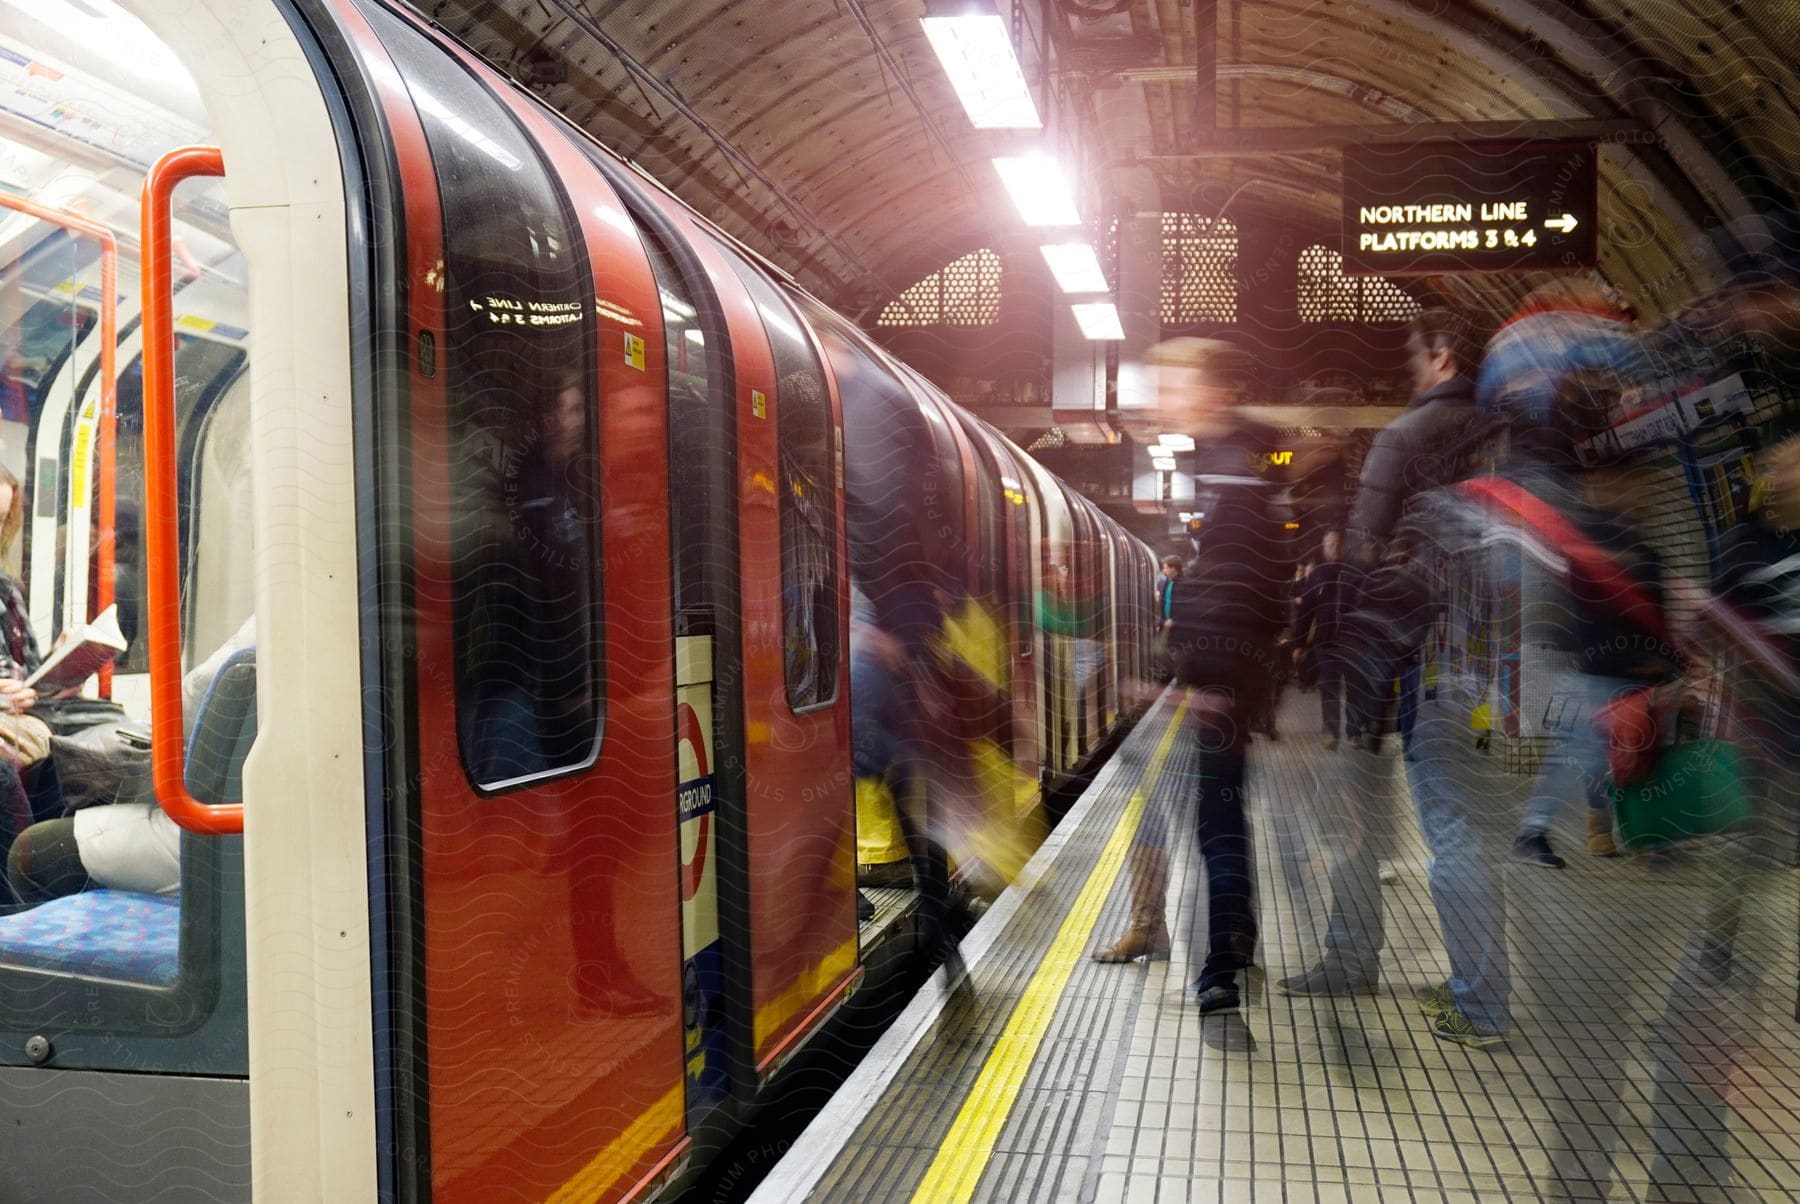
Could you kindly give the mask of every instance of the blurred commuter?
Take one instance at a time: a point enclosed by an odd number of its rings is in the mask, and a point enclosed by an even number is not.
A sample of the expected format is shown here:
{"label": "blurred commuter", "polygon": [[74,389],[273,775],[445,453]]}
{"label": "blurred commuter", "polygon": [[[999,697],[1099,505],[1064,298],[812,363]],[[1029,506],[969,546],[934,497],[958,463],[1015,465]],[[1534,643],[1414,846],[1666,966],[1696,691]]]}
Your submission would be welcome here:
{"label": "blurred commuter", "polygon": [[1353,710],[1346,728],[1344,709],[1346,649],[1341,639],[1341,624],[1360,582],[1360,570],[1342,559],[1342,534],[1335,530],[1325,532],[1321,548],[1321,562],[1307,574],[1293,621],[1294,639],[1301,650],[1311,652],[1315,659],[1325,748],[1337,749],[1341,732],[1354,743],[1360,736]]}
{"label": "blurred commuter", "polygon": [[1179,556],[1169,555],[1162,559],[1162,572],[1156,581],[1153,618],[1155,634],[1153,644],[1155,678],[1161,683],[1173,678],[1173,665],[1168,656],[1169,632],[1172,626],[1173,584],[1182,574],[1185,565]]}
{"label": "blurred commuter", "polygon": [[897,806],[909,787],[909,776],[900,747],[905,727],[904,650],[900,642],[877,627],[872,607],[860,587],[853,584],[850,628],[851,744],[857,827],[857,883],[859,887],[903,886],[912,884],[911,860]]}
{"label": "blurred commuter", "polygon": [[1172,606],[1172,585],[1182,574],[1185,565],[1179,556],[1169,555],[1162,559],[1162,575],[1156,583],[1155,614],[1159,631],[1166,632],[1173,626],[1171,614]]}
{"label": "blurred commuter", "polygon": [[[1663,611],[1662,566],[1659,555],[1612,505],[1623,492],[1618,472],[1594,470],[1576,474],[1570,460],[1547,450],[1515,474],[1517,482],[1570,523],[1608,559],[1595,566],[1570,557],[1549,610],[1552,645],[1558,653],[1554,745],[1543,761],[1512,849],[1514,860],[1551,869],[1565,865],[1548,840],[1552,823],[1570,798],[1580,793],[1585,801],[1588,850],[1594,856],[1616,856],[1610,786],[1608,708],[1634,693],[1671,683],[1680,671],[1681,659],[1669,637]],[[1572,414],[1582,403],[1580,378],[1570,378],[1570,395],[1558,414]],[[1604,574],[1622,571],[1630,579],[1607,581]],[[1621,585],[1631,592],[1627,599],[1619,596]]]}
{"label": "blurred commuter", "polygon": [[[1257,935],[1250,843],[1244,796],[1249,742],[1247,720],[1268,684],[1290,568],[1279,559],[1284,533],[1269,455],[1276,445],[1275,433],[1234,413],[1235,396],[1229,382],[1242,367],[1242,355],[1221,342],[1183,337],[1160,344],[1150,354],[1159,376],[1158,429],[1189,433],[1195,438],[1195,502],[1207,519],[1194,542],[1195,556],[1175,584],[1169,635],[1179,681],[1189,688],[1189,724],[1196,755],[1195,828],[1206,881],[1206,907],[1191,907],[1190,955],[1195,962],[1192,986],[1202,1014],[1237,1012],[1241,1002],[1236,975],[1252,963]],[[1153,808],[1139,829],[1130,859],[1132,923],[1119,942],[1094,954],[1097,961],[1118,961],[1166,955],[1168,940],[1164,918],[1169,818]]]}
{"label": "blurred commuter", "polygon": [[[1403,512],[1470,473],[1487,429],[1475,404],[1472,377],[1479,349],[1466,321],[1450,310],[1435,308],[1422,311],[1409,324],[1406,347],[1414,397],[1406,412],[1377,435],[1364,462],[1350,521],[1353,558],[1374,565],[1399,529]],[[1319,961],[1306,971],[1276,983],[1278,992],[1297,995],[1371,994],[1379,984],[1380,953],[1386,943],[1379,867],[1397,796],[1389,765],[1361,743],[1324,784],[1325,824],[1334,857],[1329,872],[1330,912]],[[1422,829],[1433,854],[1431,885],[1453,962],[1465,982],[1482,987],[1502,918],[1482,848],[1465,823],[1481,789],[1457,737],[1452,689],[1421,710],[1419,737],[1406,762]],[[1414,566],[1409,549],[1406,580],[1395,574],[1382,577],[1386,621],[1373,608],[1364,621],[1392,628],[1383,658],[1402,665],[1421,654],[1434,608],[1443,605],[1443,575],[1430,565]],[[1470,993],[1484,1030],[1497,1033],[1506,1021],[1505,1011]],[[1445,1018],[1439,1036],[1459,1040],[1463,1024]],[[1362,707],[1373,710],[1369,695],[1381,687],[1359,686]],[[1440,559],[1455,547],[1440,548],[1434,539],[1430,559]],[[1365,682],[1386,670],[1362,669]]]}

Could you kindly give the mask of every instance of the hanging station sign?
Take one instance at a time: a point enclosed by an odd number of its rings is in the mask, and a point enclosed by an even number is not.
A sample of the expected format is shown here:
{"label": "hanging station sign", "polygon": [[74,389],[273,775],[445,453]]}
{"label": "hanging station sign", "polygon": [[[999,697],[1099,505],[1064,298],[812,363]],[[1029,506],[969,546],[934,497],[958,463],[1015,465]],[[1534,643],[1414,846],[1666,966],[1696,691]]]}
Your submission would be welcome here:
{"label": "hanging station sign", "polygon": [[1570,270],[1595,266],[1597,243],[1597,159],[1593,144],[1497,143],[1430,143],[1350,146],[1343,151],[1344,268],[1347,273],[1385,275]]}

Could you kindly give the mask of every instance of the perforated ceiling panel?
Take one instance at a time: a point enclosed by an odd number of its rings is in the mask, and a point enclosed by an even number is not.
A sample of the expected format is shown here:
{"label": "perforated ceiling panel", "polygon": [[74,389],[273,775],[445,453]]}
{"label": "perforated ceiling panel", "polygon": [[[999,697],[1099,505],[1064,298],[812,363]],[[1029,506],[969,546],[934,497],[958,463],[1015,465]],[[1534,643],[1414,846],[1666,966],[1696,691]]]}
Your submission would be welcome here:
{"label": "perforated ceiling panel", "polygon": [[983,248],[955,260],[903,291],[899,299],[885,307],[876,324],[880,326],[942,325],[971,327],[995,324],[999,316],[1001,280],[1001,260],[993,250]]}
{"label": "perforated ceiling panel", "polygon": [[1390,280],[1378,277],[1355,277],[1344,274],[1341,253],[1321,245],[1313,245],[1302,251],[1298,261],[1296,288],[1296,306],[1302,322],[1402,323],[1408,320],[1422,308],[1417,300]]}
{"label": "perforated ceiling panel", "polygon": [[1229,219],[1213,221],[1191,213],[1163,213],[1162,218],[1163,233],[1162,320],[1166,326],[1208,322],[1236,322],[1238,303],[1237,258],[1237,229]]}

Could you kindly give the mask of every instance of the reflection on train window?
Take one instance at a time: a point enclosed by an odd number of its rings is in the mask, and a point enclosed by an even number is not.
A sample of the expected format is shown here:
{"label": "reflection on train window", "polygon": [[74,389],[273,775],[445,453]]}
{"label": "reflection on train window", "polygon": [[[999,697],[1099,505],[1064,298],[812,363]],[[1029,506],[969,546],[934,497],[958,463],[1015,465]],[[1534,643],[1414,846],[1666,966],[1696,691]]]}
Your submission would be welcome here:
{"label": "reflection on train window", "polygon": [[98,320],[95,311],[52,298],[34,302],[0,334],[0,418],[16,422],[30,422],[37,414],[49,385],[54,381],[76,345]]}
{"label": "reflection on train window", "polygon": [[447,497],[451,520],[450,585],[454,628],[459,741],[466,772],[478,786],[494,789],[593,763],[601,732],[598,444],[592,351],[595,336],[592,279],[566,197],[507,112],[480,84],[398,22],[377,22],[409,82],[436,168],[444,220],[448,468]]}
{"label": "reflection on train window", "polygon": [[722,248],[757,305],[770,341],[777,374],[776,394],[785,679],[790,706],[796,711],[829,703],[835,696],[840,664],[833,420],[829,395],[820,363],[794,312],[771,284],[728,248]]}

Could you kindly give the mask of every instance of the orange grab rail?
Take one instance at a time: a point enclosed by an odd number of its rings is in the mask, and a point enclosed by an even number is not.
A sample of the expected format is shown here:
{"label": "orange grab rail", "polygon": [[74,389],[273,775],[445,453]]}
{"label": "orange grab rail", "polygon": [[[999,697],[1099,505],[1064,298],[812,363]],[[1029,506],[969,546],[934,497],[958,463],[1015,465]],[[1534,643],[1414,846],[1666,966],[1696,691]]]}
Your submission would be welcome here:
{"label": "orange grab rail", "polygon": [[[96,549],[96,613],[102,612],[114,602],[116,485],[116,440],[117,246],[111,229],[73,212],[43,206],[13,194],[0,192],[0,208],[10,209],[94,240],[101,249],[100,358],[101,403],[99,431],[98,539]],[[99,684],[101,697],[111,698],[112,668],[109,664],[100,670]]]}
{"label": "orange grab rail", "polygon": [[141,199],[142,253],[143,408],[145,483],[144,543],[152,731],[151,759],[155,792],[162,808],[183,829],[205,835],[243,832],[243,803],[207,804],[194,799],[186,788],[181,655],[181,617],[178,584],[178,491],[171,254],[171,197],[177,185],[190,178],[223,176],[222,154],[217,147],[182,147],[163,154],[149,170]]}

